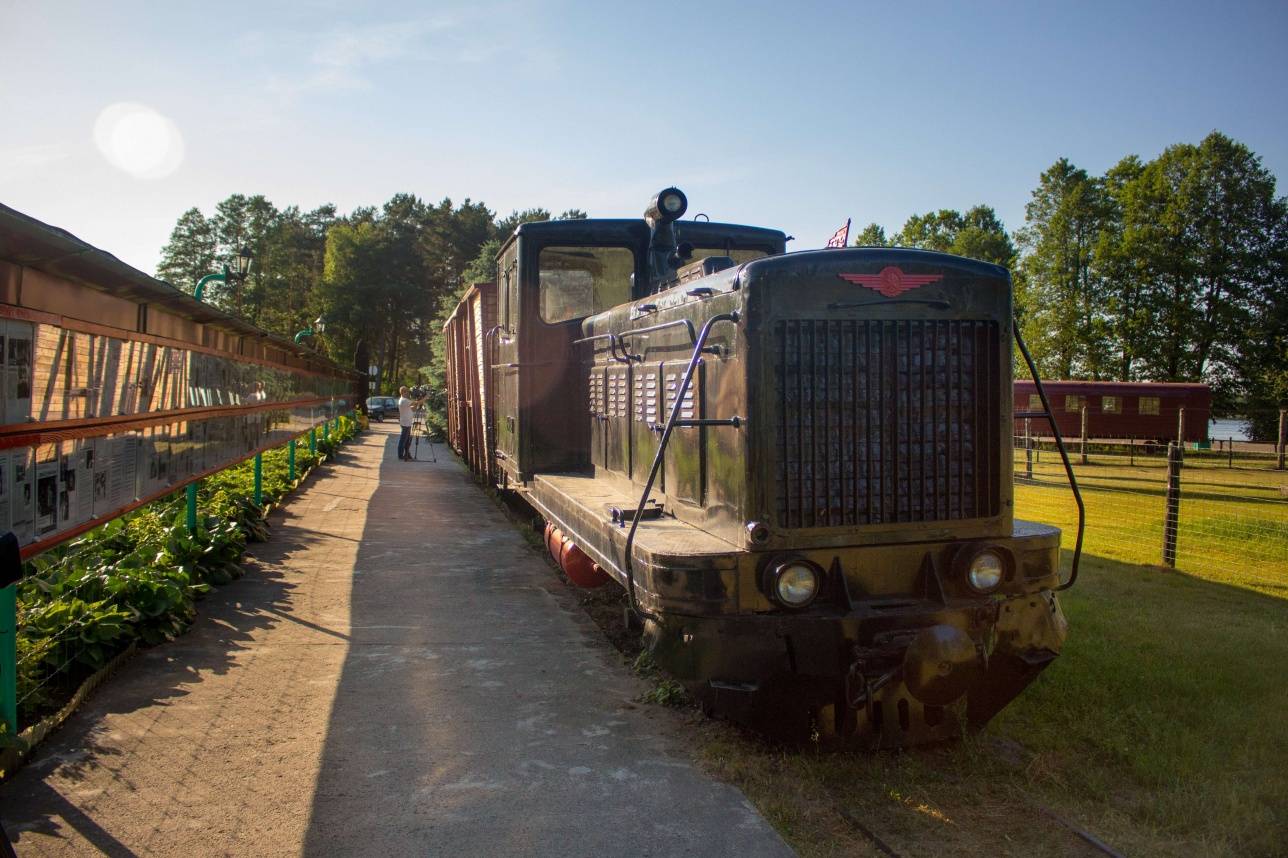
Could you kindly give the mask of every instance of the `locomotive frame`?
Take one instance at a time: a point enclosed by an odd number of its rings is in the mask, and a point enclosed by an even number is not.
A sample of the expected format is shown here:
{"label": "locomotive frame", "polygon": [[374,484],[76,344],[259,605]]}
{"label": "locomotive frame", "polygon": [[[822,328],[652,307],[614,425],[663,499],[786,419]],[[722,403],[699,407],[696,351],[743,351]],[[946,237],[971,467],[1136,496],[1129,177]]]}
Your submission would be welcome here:
{"label": "locomotive frame", "polygon": [[657,194],[642,220],[586,220],[524,224],[500,249],[497,284],[476,285],[446,324],[450,442],[484,479],[519,496],[545,519],[550,550],[574,583],[590,587],[612,580],[624,588],[653,655],[711,712],[775,735],[892,746],[944,739],[985,723],[1055,659],[1067,631],[1055,593],[1074,584],[1081,547],[1081,500],[1060,441],[1080,520],[1070,578],[1059,580],[1059,530],[1013,519],[1010,444],[1013,419],[1040,417],[1061,437],[1049,408],[1012,413],[1011,284],[1005,268],[943,254],[881,247],[785,253],[787,237],[778,230],[679,219],[688,203],[673,187]]}

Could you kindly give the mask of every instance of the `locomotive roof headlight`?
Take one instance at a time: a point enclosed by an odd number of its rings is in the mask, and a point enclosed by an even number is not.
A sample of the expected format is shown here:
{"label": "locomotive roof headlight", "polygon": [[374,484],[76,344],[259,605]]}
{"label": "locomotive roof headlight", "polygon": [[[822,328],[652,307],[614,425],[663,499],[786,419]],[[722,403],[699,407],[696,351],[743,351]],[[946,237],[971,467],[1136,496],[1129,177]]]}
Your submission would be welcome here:
{"label": "locomotive roof headlight", "polygon": [[1005,576],[1007,565],[1005,560],[1000,553],[992,549],[984,549],[975,554],[971,560],[967,572],[967,580],[972,589],[981,594],[991,593],[1000,585]]}
{"label": "locomotive roof headlight", "polygon": [[668,222],[678,220],[687,211],[687,199],[684,193],[677,188],[671,187],[663,190],[654,197],[645,213],[645,218],[652,222]]}
{"label": "locomotive roof headlight", "polygon": [[767,566],[764,589],[769,597],[784,607],[797,610],[808,607],[815,600],[821,588],[821,573],[817,566],[800,558],[788,558]]}

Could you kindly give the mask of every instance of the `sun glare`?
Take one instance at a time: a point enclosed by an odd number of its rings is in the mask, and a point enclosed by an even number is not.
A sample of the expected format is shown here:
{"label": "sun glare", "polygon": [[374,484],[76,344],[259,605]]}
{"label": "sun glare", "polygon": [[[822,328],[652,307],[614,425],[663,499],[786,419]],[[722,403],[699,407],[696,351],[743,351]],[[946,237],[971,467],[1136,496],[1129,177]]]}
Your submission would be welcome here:
{"label": "sun glare", "polygon": [[158,179],[172,174],[182,162],[184,153],[183,141],[178,129],[172,121],[151,108],[136,103],[119,103],[108,106],[100,113],[94,127],[94,139],[101,153],[113,166],[137,178]]}

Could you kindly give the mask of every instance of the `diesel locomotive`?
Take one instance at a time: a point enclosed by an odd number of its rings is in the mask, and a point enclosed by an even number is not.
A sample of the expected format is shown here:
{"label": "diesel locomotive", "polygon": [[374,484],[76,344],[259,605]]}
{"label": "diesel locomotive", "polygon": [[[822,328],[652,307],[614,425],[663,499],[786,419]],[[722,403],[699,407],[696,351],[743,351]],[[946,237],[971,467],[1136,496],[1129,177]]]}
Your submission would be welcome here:
{"label": "diesel locomotive", "polygon": [[571,580],[582,586],[619,585],[655,659],[684,684],[707,711],[771,734],[891,747],[944,739],[989,720],[1058,656],[1068,628],[1056,595],[1076,580],[1081,524],[1068,579],[1060,579],[1060,531],[1013,517],[1011,438],[1014,419],[1050,416],[1050,407],[1017,413],[1012,402],[1012,343],[1014,335],[1011,277],[1003,267],[940,253],[896,248],[848,248],[786,253],[787,235],[777,230],[683,218],[688,200],[670,187],[655,196],[642,219],[591,219],[523,224],[500,249],[496,283],[476,285],[446,324],[449,439],[476,472],[504,491],[513,492],[545,518],[547,545]]}

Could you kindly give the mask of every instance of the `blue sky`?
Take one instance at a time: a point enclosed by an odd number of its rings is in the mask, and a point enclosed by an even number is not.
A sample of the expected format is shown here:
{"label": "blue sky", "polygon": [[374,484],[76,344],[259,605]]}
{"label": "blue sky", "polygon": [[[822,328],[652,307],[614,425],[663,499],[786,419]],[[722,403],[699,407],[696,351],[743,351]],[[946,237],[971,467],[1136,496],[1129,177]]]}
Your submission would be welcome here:
{"label": "blue sky", "polygon": [[[1288,171],[1288,3],[667,3],[489,2],[93,3],[0,1],[0,116],[0,202],[60,226],[150,272],[179,213],[195,204],[207,212],[228,193],[263,193],[279,205],[375,205],[404,190],[430,200],[474,198],[503,214],[520,207],[585,208],[594,216],[638,216],[653,191],[673,182],[688,192],[691,212],[788,230],[797,249],[820,246],[847,217],[896,229],[914,212],[987,203],[1015,230],[1040,172],[1062,155],[1097,173],[1130,152],[1149,158],[1174,142],[1196,142],[1216,128],[1251,146],[1278,177]],[[95,121],[106,107],[123,101],[146,105],[171,121],[183,140],[183,160],[164,178],[138,178],[111,165],[94,142]]]}

